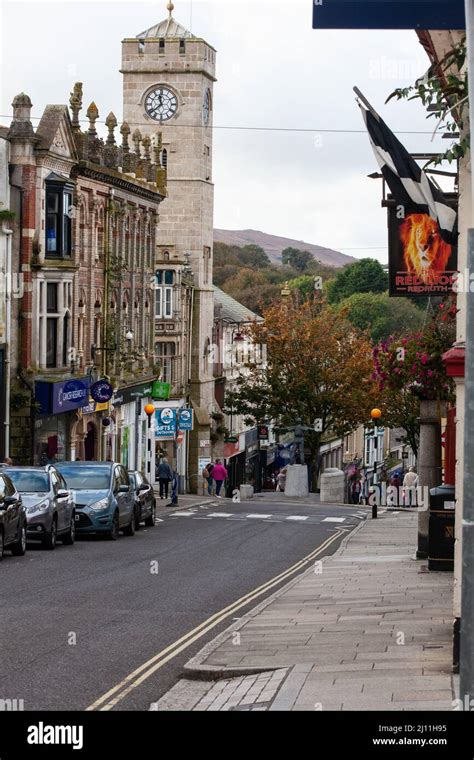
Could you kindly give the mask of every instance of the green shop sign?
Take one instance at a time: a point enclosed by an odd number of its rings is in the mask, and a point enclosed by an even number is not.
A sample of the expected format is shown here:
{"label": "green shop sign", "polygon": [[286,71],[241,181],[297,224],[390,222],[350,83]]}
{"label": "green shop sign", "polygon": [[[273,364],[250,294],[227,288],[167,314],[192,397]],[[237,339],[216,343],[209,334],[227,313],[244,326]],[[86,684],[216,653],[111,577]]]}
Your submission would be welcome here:
{"label": "green shop sign", "polygon": [[167,400],[169,398],[170,394],[171,387],[169,383],[166,383],[158,380],[153,383],[151,395],[153,399],[163,399]]}

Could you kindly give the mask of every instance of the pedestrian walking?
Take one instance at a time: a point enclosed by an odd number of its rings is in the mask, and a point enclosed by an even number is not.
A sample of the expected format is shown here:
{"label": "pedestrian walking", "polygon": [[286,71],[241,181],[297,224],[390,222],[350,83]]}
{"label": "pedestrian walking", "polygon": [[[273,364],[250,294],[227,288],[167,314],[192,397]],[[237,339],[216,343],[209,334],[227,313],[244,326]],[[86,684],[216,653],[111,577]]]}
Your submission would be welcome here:
{"label": "pedestrian walking", "polygon": [[160,498],[168,498],[169,483],[173,480],[173,472],[166,458],[164,458],[160,463],[157,469],[157,473],[159,482]]}
{"label": "pedestrian walking", "polygon": [[203,478],[207,481],[207,487],[208,495],[212,495],[213,486],[214,484],[214,480],[212,474],[215,465],[212,461],[203,468],[202,473]]}
{"label": "pedestrian walking", "polygon": [[361,488],[361,484],[360,480],[357,476],[352,482],[351,487],[351,504],[359,504],[360,500]]}
{"label": "pedestrian walking", "polygon": [[388,492],[389,496],[387,503],[388,506],[397,506],[403,500],[400,498],[402,482],[398,471],[393,474],[390,480],[390,484]]}
{"label": "pedestrian walking", "polygon": [[216,459],[216,462],[212,470],[212,478],[215,482],[216,497],[221,498],[220,494],[223,482],[228,478],[228,472],[225,466],[222,464],[220,459]]}
{"label": "pedestrian walking", "polygon": [[419,479],[414,467],[410,466],[408,471],[405,475],[403,480],[404,498],[405,505],[409,506],[416,505],[416,488],[418,484]]}
{"label": "pedestrian walking", "polygon": [[278,472],[276,490],[281,492],[285,491],[287,471],[287,467],[284,467]]}

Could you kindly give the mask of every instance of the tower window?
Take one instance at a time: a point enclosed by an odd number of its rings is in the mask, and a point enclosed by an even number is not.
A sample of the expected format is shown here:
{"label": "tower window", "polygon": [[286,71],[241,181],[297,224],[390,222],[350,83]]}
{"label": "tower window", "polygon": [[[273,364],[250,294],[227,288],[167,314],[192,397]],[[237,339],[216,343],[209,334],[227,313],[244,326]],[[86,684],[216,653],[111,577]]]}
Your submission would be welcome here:
{"label": "tower window", "polygon": [[179,53],[182,55],[184,55],[186,51],[186,48],[185,39],[181,38],[179,41]]}
{"label": "tower window", "polygon": [[138,52],[141,54],[145,52],[145,41],[142,39],[140,39],[138,43]]}
{"label": "tower window", "polygon": [[163,168],[167,168],[168,164],[168,155],[167,150],[165,147],[162,151],[162,166]]}
{"label": "tower window", "polygon": [[165,40],[164,38],[160,38],[159,41],[159,53],[163,54],[165,51]]}

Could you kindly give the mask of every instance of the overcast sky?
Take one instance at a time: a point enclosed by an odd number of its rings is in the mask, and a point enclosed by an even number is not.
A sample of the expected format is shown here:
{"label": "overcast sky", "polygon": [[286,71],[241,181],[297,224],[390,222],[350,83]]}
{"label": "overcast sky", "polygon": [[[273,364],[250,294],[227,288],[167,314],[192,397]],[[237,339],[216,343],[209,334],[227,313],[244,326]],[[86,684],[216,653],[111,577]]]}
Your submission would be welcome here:
{"label": "overcast sky", "polygon": [[[392,102],[384,106],[385,97],[396,87],[411,83],[428,69],[428,60],[413,31],[316,31],[311,28],[312,2],[256,0],[251,3],[220,0],[209,2],[175,0],[174,17],[198,36],[202,36],[217,49],[217,78],[214,96],[214,147],[215,227],[233,229],[251,228],[341,250],[358,257],[373,256],[386,261],[386,212],[380,207],[381,183],[366,177],[377,168],[351,87],[357,84],[393,130],[421,132],[399,136],[410,151],[446,150],[447,140],[430,141],[434,120],[426,121],[424,110],[418,103]],[[103,119],[112,109],[120,120],[122,108],[122,85],[120,72],[121,40],[139,33],[167,16],[166,2],[105,1],[11,2],[0,1],[1,42],[0,123],[10,125],[12,98],[20,91],[28,92],[34,104],[34,115],[39,118],[46,103],[66,103],[74,81],[84,82],[85,103],[95,100]],[[264,127],[303,131],[232,130],[227,127]],[[348,130],[332,133],[322,130]]]}

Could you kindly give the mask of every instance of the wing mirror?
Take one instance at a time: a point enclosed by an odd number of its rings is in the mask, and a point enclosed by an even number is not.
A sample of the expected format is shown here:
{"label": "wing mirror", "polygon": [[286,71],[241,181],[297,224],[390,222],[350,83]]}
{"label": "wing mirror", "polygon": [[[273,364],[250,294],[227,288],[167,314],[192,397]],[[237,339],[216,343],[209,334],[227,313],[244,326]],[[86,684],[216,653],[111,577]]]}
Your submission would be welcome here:
{"label": "wing mirror", "polygon": [[140,485],[138,490],[140,491],[143,491],[148,490],[149,486],[147,484],[143,483],[141,484]]}
{"label": "wing mirror", "polygon": [[118,493],[127,493],[130,491],[130,487],[124,484],[122,484],[119,486]]}
{"label": "wing mirror", "polygon": [[69,491],[64,489],[60,489],[57,494],[57,497],[60,498],[68,498],[70,494],[70,492]]}

